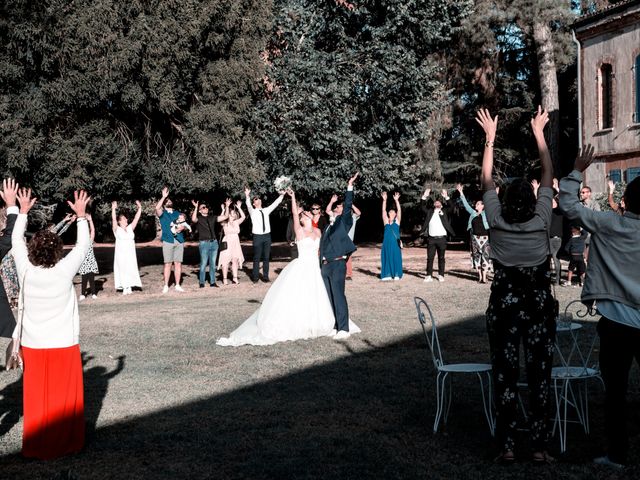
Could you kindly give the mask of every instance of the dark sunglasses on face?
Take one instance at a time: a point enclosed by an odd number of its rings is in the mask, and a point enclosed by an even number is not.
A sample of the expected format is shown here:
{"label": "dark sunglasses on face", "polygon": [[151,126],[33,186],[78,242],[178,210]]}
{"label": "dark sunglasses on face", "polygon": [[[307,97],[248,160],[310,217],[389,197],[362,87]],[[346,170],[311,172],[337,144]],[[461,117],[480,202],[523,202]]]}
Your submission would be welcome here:
{"label": "dark sunglasses on face", "polygon": [[312,207],[311,210],[313,211],[317,211],[315,210],[319,211],[321,209],[318,207]]}

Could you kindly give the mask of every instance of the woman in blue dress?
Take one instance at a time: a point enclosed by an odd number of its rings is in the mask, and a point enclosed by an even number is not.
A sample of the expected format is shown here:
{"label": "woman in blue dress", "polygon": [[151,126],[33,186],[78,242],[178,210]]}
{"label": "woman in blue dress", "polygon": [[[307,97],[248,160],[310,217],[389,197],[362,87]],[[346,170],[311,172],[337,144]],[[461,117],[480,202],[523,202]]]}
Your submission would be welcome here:
{"label": "woman in blue dress", "polygon": [[401,209],[399,200],[400,194],[397,192],[392,195],[395,202],[395,208],[390,208],[387,212],[387,192],[382,192],[382,218],[384,226],[384,234],[381,252],[381,275],[380,277],[382,281],[400,280],[403,276],[402,267],[402,259],[400,230],[401,214]]}

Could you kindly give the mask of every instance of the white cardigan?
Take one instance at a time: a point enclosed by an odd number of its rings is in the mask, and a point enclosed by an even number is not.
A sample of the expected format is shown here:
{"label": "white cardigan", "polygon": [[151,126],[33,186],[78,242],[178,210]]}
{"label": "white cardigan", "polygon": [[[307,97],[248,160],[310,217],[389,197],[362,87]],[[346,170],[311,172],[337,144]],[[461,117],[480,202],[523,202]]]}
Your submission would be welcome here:
{"label": "white cardigan", "polygon": [[[28,252],[24,237],[28,216],[24,214],[19,214],[12,234],[12,250],[21,287],[24,291],[24,312],[22,322],[22,333],[21,344],[26,347],[37,349],[70,347],[79,343],[79,320],[77,300],[73,283],[73,279],[87,254],[90,246],[90,238],[87,220],[83,218],[77,220],[77,242],[75,247],[51,269],[32,265],[28,258]],[[19,318],[18,324],[12,336],[17,339],[19,333]],[[22,292],[19,299],[22,303]]]}

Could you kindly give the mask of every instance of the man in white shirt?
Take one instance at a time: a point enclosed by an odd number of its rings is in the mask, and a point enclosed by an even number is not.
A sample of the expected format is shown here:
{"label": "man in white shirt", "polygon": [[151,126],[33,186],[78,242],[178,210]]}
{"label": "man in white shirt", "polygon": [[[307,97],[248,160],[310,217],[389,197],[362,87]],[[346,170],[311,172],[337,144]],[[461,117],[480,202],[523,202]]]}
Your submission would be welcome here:
{"label": "man in white shirt", "polygon": [[427,246],[427,273],[424,281],[429,282],[433,281],[433,265],[436,254],[438,255],[438,274],[437,278],[440,282],[444,281],[445,265],[445,254],[447,243],[447,234],[454,235],[454,232],[450,224],[448,216],[448,204],[449,198],[447,190],[443,189],[441,193],[442,200],[437,199],[431,204],[426,201],[432,191],[428,187],[422,195],[422,208],[426,215],[425,221],[423,227],[422,236],[425,237]]}
{"label": "man in white shirt", "polygon": [[271,244],[271,229],[270,225],[269,214],[282,202],[285,192],[280,192],[279,196],[272,204],[265,208],[262,207],[262,201],[260,197],[256,196],[251,200],[250,196],[251,192],[250,187],[245,187],[246,204],[252,224],[253,244],[253,262],[252,279],[253,283],[257,283],[259,279],[259,266],[261,259],[263,264],[262,275],[262,281],[266,283],[270,282],[269,275],[269,263]]}

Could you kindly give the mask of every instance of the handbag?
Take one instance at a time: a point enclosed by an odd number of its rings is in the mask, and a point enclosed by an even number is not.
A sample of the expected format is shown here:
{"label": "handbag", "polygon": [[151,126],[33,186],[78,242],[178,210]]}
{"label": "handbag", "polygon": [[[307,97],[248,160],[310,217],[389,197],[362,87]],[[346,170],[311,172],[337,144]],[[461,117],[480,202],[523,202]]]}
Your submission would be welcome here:
{"label": "handbag", "polygon": [[23,368],[23,361],[20,349],[21,345],[22,329],[24,313],[24,295],[26,272],[25,272],[21,286],[18,308],[18,336],[9,343],[6,352],[6,370],[21,369]]}
{"label": "handbag", "polygon": [[219,245],[219,250],[220,252],[226,250],[228,247],[228,243],[225,241],[221,241]]}
{"label": "handbag", "polygon": [[393,230],[392,231],[392,232],[394,236],[395,237],[399,248],[402,249],[403,249],[403,243],[400,237],[397,236]]}

